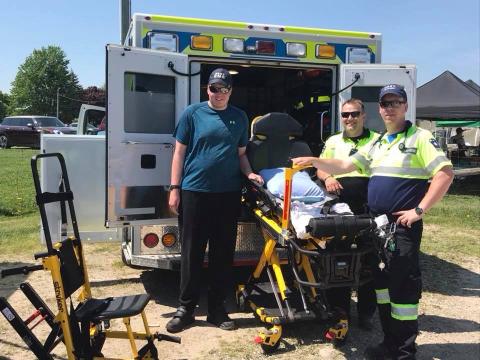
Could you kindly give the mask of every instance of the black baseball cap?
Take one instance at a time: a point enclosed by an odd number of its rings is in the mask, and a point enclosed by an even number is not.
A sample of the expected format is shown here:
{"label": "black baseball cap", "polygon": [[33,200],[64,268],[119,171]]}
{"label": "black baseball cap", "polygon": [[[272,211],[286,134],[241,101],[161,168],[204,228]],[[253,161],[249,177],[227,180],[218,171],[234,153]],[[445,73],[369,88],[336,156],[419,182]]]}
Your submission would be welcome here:
{"label": "black baseball cap", "polygon": [[391,84],[384,86],[380,91],[379,100],[381,101],[384,96],[388,94],[392,94],[401,97],[407,101],[407,95],[403,86],[396,84]]}
{"label": "black baseball cap", "polygon": [[217,83],[229,88],[233,87],[232,86],[232,77],[230,73],[226,69],[222,68],[218,68],[214,70],[213,70],[209,78],[208,85],[215,84]]}

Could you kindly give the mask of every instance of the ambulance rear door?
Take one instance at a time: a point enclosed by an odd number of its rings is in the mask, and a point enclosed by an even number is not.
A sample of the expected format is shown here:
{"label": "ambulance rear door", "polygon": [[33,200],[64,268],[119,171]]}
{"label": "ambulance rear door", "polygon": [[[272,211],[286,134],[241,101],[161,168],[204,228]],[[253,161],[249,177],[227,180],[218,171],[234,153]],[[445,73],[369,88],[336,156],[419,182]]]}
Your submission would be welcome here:
{"label": "ambulance rear door", "polygon": [[351,98],[358,98],[364,102],[366,113],[366,127],[381,132],[385,127],[382,119],[379,114],[379,93],[381,88],[388,84],[398,84],[404,86],[408,99],[408,108],[406,118],[414,123],[416,118],[416,67],[412,65],[362,64],[341,64],[339,71],[339,89],[342,89],[355,82],[354,85],[343,91],[339,94],[338,109],[338,114],[340,114],[342,104],[347,100]]}
{"label": "ambulance rear door", "polygon": [[107,45],[107,124],[106,145],[107,149],[106,180],[106,223],[108,227],[117,226],[167,224],[176,222],[176,216],[169,211],[168,202],[168,191],[175,140],[172,135],[180,115],[187,105],[188,77],[179,75],[170,70],[173,68],[181,73],[187,73],[187,56],[182,54],[145,49]]}

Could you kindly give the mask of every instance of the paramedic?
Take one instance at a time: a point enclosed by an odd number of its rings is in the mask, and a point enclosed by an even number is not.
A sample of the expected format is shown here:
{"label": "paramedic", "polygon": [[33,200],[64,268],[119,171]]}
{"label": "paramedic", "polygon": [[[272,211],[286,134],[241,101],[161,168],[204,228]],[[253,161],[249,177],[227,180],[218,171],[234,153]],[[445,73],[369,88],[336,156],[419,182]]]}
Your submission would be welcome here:
{"label": "paramedic", "polygon": [[[361,100],[352,98],[342,105],[341,120],[344,131],[330,137],[326,142],[320,157],[324,159],[345,159],[359,151],[368,151],[380,134],[365,128],[366,115],[364,105]],[[338,194],[340,201],[347,203],[354,214],[363,214],[367,212],[366,207],[369,176],[356,170],[349,173],[335,176],[317,169],[317,175],[325,184],[327,191]],[[376,298],[372,280],[358,288],[358,296],[357,309],[359,317],[359,326],[364,329],[372,330],[372,318],[376,308]],[[340,287],[327,290],[327,294],[330,304],[338,306],[350,318],[350,287]],[[375,255],[370,253],[366,255],[370,263],[375,264]]]}
{"label": "paramedic", "polygon": [[191,105],[185,109],[173,134],[176,139],[176,143],[172,163],[169,205],[172,210],[179,214],[179,223],[181,242],[181,276],[179,306],[173,317],[167,324],[166,330],[173,333],[181,331],[194,322],[194,310],[198,302],[200,293],[202,268],[207,244],[209,244],[208,261],[208,312],[207,321],[225,330],[235,330],[235,324],[229,317],[224,307],[224,303],[230,280],[236,241],[237,223],[240,207],[240,192],[242,184],[242,173],[250,179],[263,184],[263,179],[252,171],[246,155],[246,146],[248,139],[248,119],[244,112],[228,103],[232,90],[232,78],[227,70],[220,68],[213,71],[210,75],[207,89],[208,101]]}
{"label": "paramedic", "polygon": [[[405,119],[408,106],[406,93],[401,85],[391,84],[382,88],[380,92],[379,111],[385,123],[386,131],[374,144],[368,152],[359,151],[347,160],[331,159],[320,159],[308,157],[292,159],[295,165],[312,165],[331,174],[347,173],[357,169],[370,174],[368,189],[368,205],[372,214],[377,215],[384,213],[397,225],[394,240],[386,249],[384,257],[388,266],[382,272],[378,266],[375,272],[375,289],[384,338],[380,344],[368,347],[365,354],[368,359],[394,358],[399,359],[414,359],[416,351],[415,340],[418,333],[418,303],[421,296],[422,285],[419,264],[419,250],[423,226],[422,219],[425,213],[445,195],[453,179],[452,165],[430,132],[417,127]],[[427,185],[430,177],[431,183]]]}

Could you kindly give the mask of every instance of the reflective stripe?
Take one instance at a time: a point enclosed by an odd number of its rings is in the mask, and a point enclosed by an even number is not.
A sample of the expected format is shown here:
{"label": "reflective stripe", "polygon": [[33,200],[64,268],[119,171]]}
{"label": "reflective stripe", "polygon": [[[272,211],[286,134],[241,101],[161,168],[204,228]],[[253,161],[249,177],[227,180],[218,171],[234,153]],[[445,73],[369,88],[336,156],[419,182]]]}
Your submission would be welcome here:
{"label": "reflective stripe", "polygon": [[391,317],[396,319],[399,320],[417,320],[418,316],[418,303],[416,304],[396,304],[392,302],[391,305]]}
{"label": "reflective stripe", "polygon": [[406,143],[406,147],[414,147],[416,141],[418,137],[420,132],[419,131],[415,131],[415,133],[409,138],[407,138]]}
{"label": "reflective stripe", "polygon": [[362,153],[357,152],[356,154],[352,155],[352,159],[353,158],[360,163],[363,167],[368,168],[370,163],[366,157],[361,154]]}
{"label": "reflective stripe", "polygon": [[[408,150],[408,148],[413,148],[419,135],[419,131],[415,131],[413,135],[405,140],[405,146]],[[411,162],[412,154],[405,152],[403,153],[404,157],[401,163],[403,168],[408,168],[411,166]],[[408,132],[407,130],[407,134],[408,136]]]}
{"label": "reflective stripe", "polygon": [[448,158],[447,158],[442,154],[435,158],[427,167],[426,165],[426,170],[431,174],[435,169],[435,168],[443,162],[449,162]]}
{"label": "reflective stripe", "polygon": [[390,303],[390,300],[389,293],[388,289],[375,289],[376,296],[377,300],[377,304],[386,304]]}
{"label": "reflective stripe", "polygon": [[381,166],[377,167],[373,167],[371,170],[371,175],[376,175],[380,174],[387,175],[404,175],[408,176],[409,175],[419,177],[424,177],[429,178],[429,173],[423,168],[418,168],[398,167],[394,167]]}

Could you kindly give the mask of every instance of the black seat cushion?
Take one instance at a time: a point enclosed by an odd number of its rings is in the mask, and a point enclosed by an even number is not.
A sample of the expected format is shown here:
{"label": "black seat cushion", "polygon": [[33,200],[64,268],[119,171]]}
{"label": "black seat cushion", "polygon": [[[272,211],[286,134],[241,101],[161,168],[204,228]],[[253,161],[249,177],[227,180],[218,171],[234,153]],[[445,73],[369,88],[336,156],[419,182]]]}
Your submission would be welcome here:
{"label": "black seat cushion", "polygon": [[252,136],[247,146],[247,155],[254,172],[258,172],[263,169],[267,169],[283,167],[289,167],[290,158],[301,156],[311,156],[311,151],[308,145],[304,142],[299,140],[303,133],[302,125],[299,123],[287,113],[270,113],[261,117],[254,122],[252,130]]}
{"label": "black seat cushion", "polygon": [[105,299],[89,299],[80,305],[75,312],[78,321],[96,321],[134,316],[140,314],[146,306],[150,299],[150,295],[146,294],[135,295],[109,298]]}

